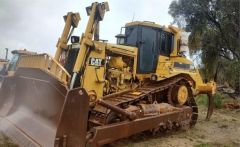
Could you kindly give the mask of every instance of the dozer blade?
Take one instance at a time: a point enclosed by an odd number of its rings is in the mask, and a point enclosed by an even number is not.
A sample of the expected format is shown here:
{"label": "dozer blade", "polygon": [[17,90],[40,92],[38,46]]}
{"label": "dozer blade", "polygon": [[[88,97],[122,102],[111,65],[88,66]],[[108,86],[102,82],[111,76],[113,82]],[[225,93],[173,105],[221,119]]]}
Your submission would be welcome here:
{"label": "dozer blade", "polygon": [[[74,143],[77,137],[82,136],[86,134],[86,129],[88,110],[88,97],[84,89],[77,89],[69,91],[55,79],[51,77],[41,70],[33,70],[31,71],[21,70],[16,72],[16,76],[9,78],[5,78],[0,93],[0,130],[6,135],[11,138],[14,142],[20,146],[36,146],[53,147],[56,142],[61,146],[61,142],[65,143],[61,137],[64,136],[66,141],[67,138],[69,143],[75,144]],[[81,126],[76,129],[76,125]]]}
{"label": "dozer blade", "polygon": [[89,104],[89,98],[85,90],[81,88],[76,88],[78,89],[70,90],[66,98],[61,116],[57,129],[57,132],[55,142],[55,147],[84,147],[86,143],[87,129],[88,120]]}

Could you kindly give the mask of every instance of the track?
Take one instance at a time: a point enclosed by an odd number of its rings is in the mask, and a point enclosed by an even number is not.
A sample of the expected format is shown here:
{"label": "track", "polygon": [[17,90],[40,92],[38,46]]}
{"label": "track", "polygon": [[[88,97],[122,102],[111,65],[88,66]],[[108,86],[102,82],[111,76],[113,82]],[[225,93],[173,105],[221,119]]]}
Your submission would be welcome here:
{"label": "track", "polygon": [[[105,102],[112,105],[117,106],[123,109],[128,107],[130,105],[137,105],[143,103],[152,104],[155,100],[159,103],[165,102],[169,103],[169,99],[171,98],[171,93],[175,92],[172,87],[179,85],[179,84],[184,82],[188,89],[188,91],[189,95],[188,100],[185,105],[190,106],[192,109],[192,114],[190,124],[186,124],[192,126],[196,124],[198,116],[198,109],[193,96],[190,83],[189,82],[190,78],[183,76],[180,76],[182,75],[171,78],[158,82],[145,84],[137,89],[116,95],[104,98],[103,97],[104,102]],[[94,108],[91,112],[90,116],[89,121],[90,126],[94,127],[95,126],[103,126],[107,124],[109,124],[109,117],[111,117],[111,111],[103,106],[98,105],[94,107]],[[181,108],[183,106],[179,106],[172,104],[173,106]],[[123,120],[119,120],[117,121],[121,121]]]}

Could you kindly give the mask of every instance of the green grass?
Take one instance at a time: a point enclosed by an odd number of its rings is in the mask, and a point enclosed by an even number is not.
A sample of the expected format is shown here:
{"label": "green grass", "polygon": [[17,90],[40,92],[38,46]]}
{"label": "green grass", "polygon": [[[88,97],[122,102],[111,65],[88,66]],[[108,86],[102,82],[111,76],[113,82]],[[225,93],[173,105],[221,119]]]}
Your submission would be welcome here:
{"label": "green grass", "polygon": [[216,108],[221,109],[223,106],[223,100],[225,97],[226,96],[218,93],[217,93],[212,97],[214,97],[214,101],[215,105]]}
{"label": "green grass", "polygon": [[[229,97],[225,95],[220,93],[217,93],[213,96],[214,100],[215,108],[220,109],[222,108],[224,103],[223,102],[225,101],[223,100]],[[206,94],[200,94],[202,95],[198,95],[196,98],[196,101],[197,105],[208,107],[208,98]]]}
{"label": "green grass", "polygon": [[197,105],[202,106],[206,106],[206,108],[208,104],[208,100],[207,95],[203,94],[205,95],[202,94],[200,95],[199,95],[195,98]]}

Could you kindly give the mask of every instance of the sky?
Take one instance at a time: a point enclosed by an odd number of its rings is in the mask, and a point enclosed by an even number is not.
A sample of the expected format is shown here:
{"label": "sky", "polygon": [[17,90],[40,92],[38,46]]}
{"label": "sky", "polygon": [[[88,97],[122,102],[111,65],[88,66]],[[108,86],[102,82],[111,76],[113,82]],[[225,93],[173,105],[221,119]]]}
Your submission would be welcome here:
{"label": "sky", "polygon": [[[0,0],[0,58],[5,57],[5,48],[9,48],[10,50],[26,48],[26,49],[40,53],[47,53],[54,56],[56,49],[56,43],[62,32],[64,25],[63,16],[67,14],[67,12],[80,12],[81,20],[77,29],[75,30],[74,35],[79,36],[84,32],[88,19],[85,9],[86,7],[91,5],[91,3],[98,0]],[[120,28],[128,22],[135,21],[151,21],[163,25],[168,25],[173,21],[172,17],[168,13],[168,9],[172,0],[108,0],[110,11],[106,13],[104,19],[100,24],[100,39],[107,40],[112,43],[116,43],[115,35],[120,34]]]}

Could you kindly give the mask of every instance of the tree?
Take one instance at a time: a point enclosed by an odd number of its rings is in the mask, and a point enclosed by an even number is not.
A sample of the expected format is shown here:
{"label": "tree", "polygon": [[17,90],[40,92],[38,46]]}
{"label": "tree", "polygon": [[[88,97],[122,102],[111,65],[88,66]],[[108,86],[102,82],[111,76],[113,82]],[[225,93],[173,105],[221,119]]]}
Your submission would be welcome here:
{"label": "tree", "polygon": [[202,62],[205,72],[205,77],[209,80],[214,79],[220,82],[229,81],[229,84],[236,88],[236,92],[239,93],[240,91],[240,25],[240,0],[176,0],[171,3],[169,9],[169,13],[174,19],[174,24],[187,24],[182,28],[187,31],[191,32],[189,39],[189,47],[192,53],[200,52]]}

